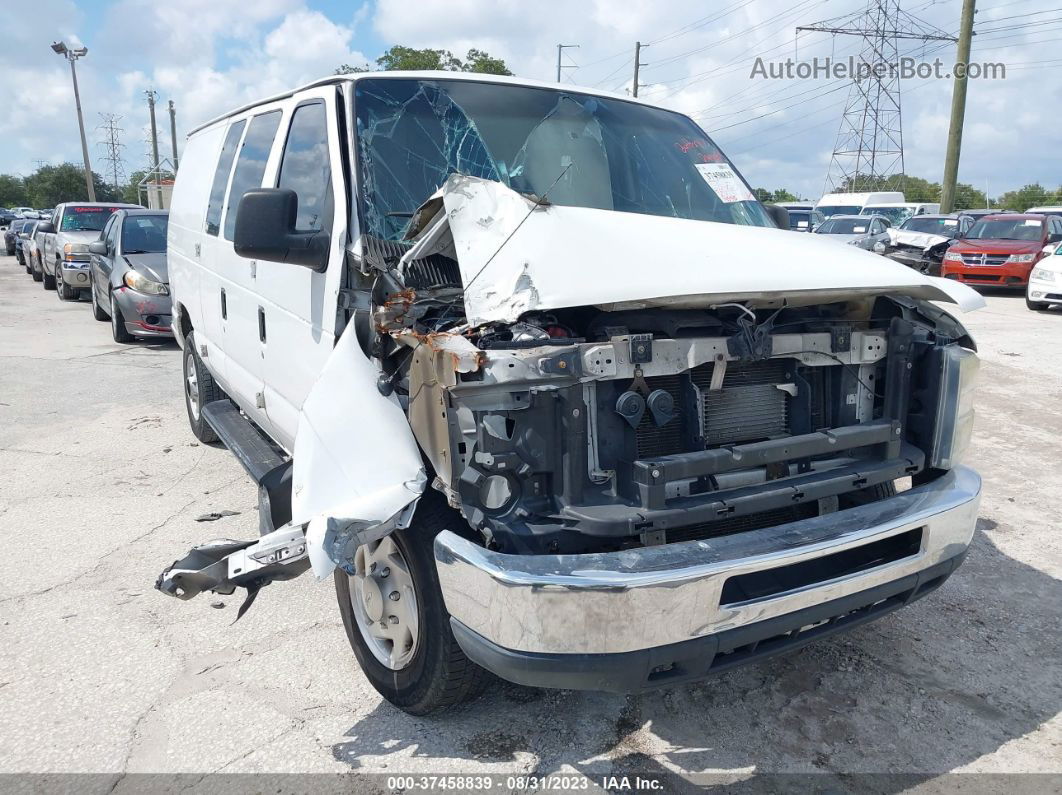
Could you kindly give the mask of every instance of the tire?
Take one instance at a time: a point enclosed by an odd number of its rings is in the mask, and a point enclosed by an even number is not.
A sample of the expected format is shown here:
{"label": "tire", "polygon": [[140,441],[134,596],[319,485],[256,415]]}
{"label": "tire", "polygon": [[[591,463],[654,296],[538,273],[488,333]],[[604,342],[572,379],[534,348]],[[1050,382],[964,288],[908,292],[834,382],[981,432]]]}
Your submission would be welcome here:
{"label": "tire", "polygon": [[1045,311],[1049,308],[1049,304],[1042,302],[1035,302],[1026,298],[1025,303],[1028,310],[1040,312]]}
{"label": "tire", "polygon": [[38,256],[37,265],[41,267],[37,268],[31,268],[31,274],[33,281],[37,282],[41,282],[43,279],[43,266]]}
{"label": "tire", "polygon": [[[54,290],[56,287],[56,279],[54,275],[50,276],[43,270],[43,264],[42,267],[42,274],[43,288],[46,290]],[[60,267],[57,263],[56,268]]]}
{"label": "tire", "polygon": [[183,354],[183,375],[186,411],[192,433],[200,442],[207,443],[218,442],[218,437],[202,415],[202,409],[207,403],[227,398],[225,394],[203,363],[196,349],[194,336],[194,332],[190,332],[185,339]]}
{"label": "tire", "polygon": [[69,286],[57,275],[56,282],[56,290],[59,301],[77,300],[80,296],[80,290]]}
{"label": "tire", "polygon": [[135,341],[135,337],[126,330],[125,325],[124,317],[113,293],[110,293],[110,312],[112,336],[115,342],[124,344]]}
{"label": "tire", "polygon": [[95,284],[91,282],[89,283],[94,285],[90,287],[89,291],[93,318],[98,321],[107,321],[110,317],[104,309],[99,305],[96,295]]}
{"label": "tire", "polygon": [[340,611],[349,642],[364,674],[375,689],[394,706],[412,715],[424,715],[471,700],[480,692],[488,677],[487,672],[468,659],[454,638],[444,604],[432,550],[434,538],[441,531],[463,521],[438,492],[430,491],[420,499],[412,525],[406,530],[397,530],[388,537],[404,558],[414,586],[417,617],[417,638],[412,655],[401,668],[394,669],[382,663],[370,647],[359,625],[352,594],[357,598],[356,580],[341,569],[335,571],[336,592]]}

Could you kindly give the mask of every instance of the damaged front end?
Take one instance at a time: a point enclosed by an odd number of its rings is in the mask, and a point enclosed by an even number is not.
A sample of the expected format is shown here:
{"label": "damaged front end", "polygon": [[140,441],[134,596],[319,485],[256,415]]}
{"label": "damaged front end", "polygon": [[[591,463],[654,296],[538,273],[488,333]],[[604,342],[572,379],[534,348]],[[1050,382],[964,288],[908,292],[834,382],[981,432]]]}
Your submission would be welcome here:
{"label": "damaged front end", "polygon": [[198,548],[160,577],[161,590],[185,598],[207,589],[252,588],[311,568],[321,578],[337,566],[349,571],[356,548],[413,522],[418,497],[430,480],[468,524],[452,531],[486,550],[512,556],[608,553],[713,538],[824,516],[880,499],[900,477],[925,483],[953,466],[968,438],[972,411],[965,387],[976,364],[972,341],[959,324],[926,299],[947,300],[974,309],[980,301],[971,290],[906,271],[878,257],[767,229],[562,206],[489,180],[454,175],[412,216],[404,241],[359,240],[350,259],[348,283],[365,294],[302,410],[289,473],[290,511],[255,543],[225,542]]}

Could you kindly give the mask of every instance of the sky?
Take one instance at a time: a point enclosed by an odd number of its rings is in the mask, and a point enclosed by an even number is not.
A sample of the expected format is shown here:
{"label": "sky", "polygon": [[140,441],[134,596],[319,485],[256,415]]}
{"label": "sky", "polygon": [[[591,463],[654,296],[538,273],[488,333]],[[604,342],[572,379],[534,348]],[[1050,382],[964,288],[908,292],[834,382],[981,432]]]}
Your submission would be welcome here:
{"label": "sky", "polygon": [[[694,116],[755,187],[785,188],[805,198],[817,198],[823,189],[849,86],[846,80],[767,80],[751,76],[757,55],[766,62],[847,56],[858,52],[858,37],[795,32],[795,27],[856,14],[868,0],[654,0],[541,0],[531,3],[508,0],[195,0],[36,0],[4,15],[0,75],[0,173],[30,174],[41,163],[81,162],[69,66],[48,47],[54,39],[87,45],[90,53],[78,62],[78,76],[93,169],[107,178],[100,114],[121,115],[124,169],[127,174],[149,163],[147,89],[158,91],[161,155],[168,158],[171,150],[166,102],[176,103],[179,151],[187,130],[227,110],[332,73],[340,63],[368,64],[392,44],[449,49],[460,56],[473,46],[502,58],[519,77],[555,81],[558,43],[580,45],[564,51],[563,82],[626,93],[632,86],[634,41],[643,41],[640,96]],[[1006,79],[970,81],[959,179],[995,196],[1036,180],[1053,190],[1062,184],[1058,110],[1062,103],[1062,26],[1058,7],[1046,0],[980,1],[971,60],[1006,64]],[[901,81],[903,131],[907,173],[939,182],[942,174],[952,87],[951,79],[913,79]],[[900,0],[903,9],[948,34],[958,30],[962,0]],[[954,44],[905,43],[911,57],[954,61]]]}

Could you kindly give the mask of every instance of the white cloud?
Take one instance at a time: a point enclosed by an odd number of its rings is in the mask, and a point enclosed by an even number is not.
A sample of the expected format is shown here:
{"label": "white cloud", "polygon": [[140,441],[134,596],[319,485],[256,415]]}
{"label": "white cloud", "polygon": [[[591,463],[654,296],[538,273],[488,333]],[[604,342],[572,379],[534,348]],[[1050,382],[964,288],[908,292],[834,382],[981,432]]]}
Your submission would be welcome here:
{"label": "white cloud", "polygon": [[[634,39],[644,41],[641,95],[692,115],[721,143],[754,185],[813,194],[821,190],[847,89],[835,91],[824,81],[751,81],[752,58],[761,53],[766,60],[856,52],[858,40],[804,34],[794,45],[794,27],[839,13],[830,2],[794,4],[776,0],[708,7],[700,0],[635,0],[619,6],[610,0],[544,0],[530,5],[516,0],[422,0],[414,7],[405,0],[369,0],[350,4],[343,18],[329,18],[313,8],[314,0],[115,0],[107,6],[78,70],[91,140],[101,111],[123,114],[130,171],[143,163],[140,129],[148,122],[143,92],[150,85],[177,104],[179,133],[228,109],[330,73],[339,63],[371,63],[378,53],[365,51],[367,41],[447,48],[461,56],[473,46],[505,59],[517,75],[546,81],[555,78],[557,43],[581,45],[565,52],[565,81],[621,91],[630,90]],[[36,0],[33,13],[5,17],[5,47],[0,53],[0,99],[1,171],[31,171],[37,159],[80,159],[68,69],[46,46],[54,39],[83,35],[84,14],[73,0]],[[960,180],[983,184],[987,180],[996,194],[1036,179],[1052,185],[1062,182],[1062,160],[1051,114],[1062,98],[1062,85],[1033,70],[1018,68],[1001,81],[971,81]],[[950,106],[951,81],[903,84],[907,171],[931,179],[940,179]],[[1025,41],[1045,37],[1034,32],[1023,38],[977,37],[975,58],[1017,63],[1051,57]],[[920,11],[941,29],[957,28],[958,0],[949,0]],[[168,126],[160,120],[164,151],[169,151]]]}

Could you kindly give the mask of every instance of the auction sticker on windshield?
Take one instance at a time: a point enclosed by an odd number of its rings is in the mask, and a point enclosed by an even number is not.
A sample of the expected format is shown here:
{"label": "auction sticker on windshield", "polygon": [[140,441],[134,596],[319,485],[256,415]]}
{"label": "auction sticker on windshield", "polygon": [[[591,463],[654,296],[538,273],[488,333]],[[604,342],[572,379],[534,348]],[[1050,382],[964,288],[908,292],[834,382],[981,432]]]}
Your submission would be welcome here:
{"label": "auction sticker on windshield", "polygon": [[732,203],[742,201],[751,201],[755,198],[743,182],[729,165],[725,163],[697,163],[695,167],[707,183],[724,203]]}

